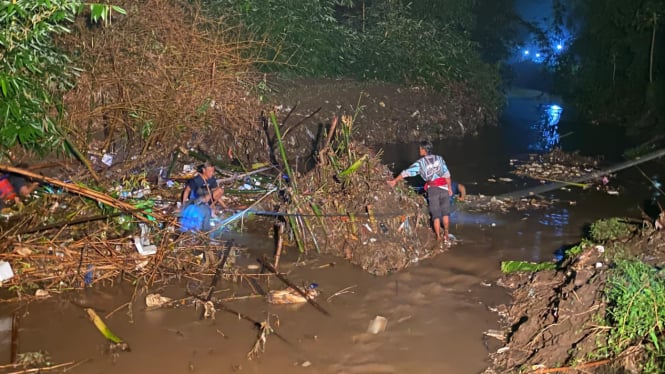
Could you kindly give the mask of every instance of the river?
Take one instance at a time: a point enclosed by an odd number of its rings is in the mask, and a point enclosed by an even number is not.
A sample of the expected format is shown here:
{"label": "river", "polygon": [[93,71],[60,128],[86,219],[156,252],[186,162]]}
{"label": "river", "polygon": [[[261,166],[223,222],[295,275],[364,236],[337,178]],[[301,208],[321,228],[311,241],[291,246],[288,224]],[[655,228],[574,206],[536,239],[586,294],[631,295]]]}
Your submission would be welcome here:
{"label": "river", "polygon": [[[487,354],[499,347],[497,341],[483,337],[483,331],[500,328],[497,316],[490,308],[510,300],[507,291],[495,285],[501,260],[543,261],[552,259],[556,250],[579,241],[586,225],[599,218],[617,215],[639,217],[639,207],[649,195],[648,184],[640,175],[629,170],[610,182],[622,186],[618,197],[592,190],[554,191],[554,195],[563,201],[548,209],[498,214],[457,214],[452,217],[452,232],[461,242],[443,254],[417,264],[400,273],[384,277],[374,277],[338,258],[311,256],[301,258],[291,249],[280,267],[295,282],[317,283],[322,293],[318,300],[330,317],[307,305],[297,307],[270,305],[259,299],[228,302],[229,307],[260,321],[270,316],[274,328],[284,339],[268,335],[265,351],[250,361],[246,357],[258,334],[251,324],[230,313],[218,312],[215,320],[199,320],[199,312],[191,307],[146,311],[141,296],[134,305],[132,319],[125,308],[112,312],[130,300],[134,288],[127,284],[111,289],[89,289],[77,295],[75,303],[56,297],[22,306],[18,309],[21,319],[20,352],[47,351],[54,363],[81,362],[71,372],[80,373],[356,373],[480,373],[487,365]],[[558,103],[539,103],[535,100],[513,99],[504,114],[502,126],[488,129],[480,135],[435,143],[435,152],[444,155],[457,181],[465,184],[471,194],[496,194],[524,188],[525,182],[510,175],[509,160],[531,152],[546,152],[557,143],[568,151],[587,143],[587,153],[604,152],[609,160],[619,159],[621,146],[613,140],[594,142],[599,130],[576,123]],[[106,320],[109,327],[131,345],[132,351],[108,355],[105,342],[80,308],[81,304],[94,306]],[[272,252],[273,246],[261,233],[234,234],[232,238],[249,250],[239,260],[240,265],[249,264],[257,254]],[[384,145],[384,159],[397,171],[417,158],[417,144]],[[2,305],[0,317],[0,355],[8,361],[12,307],[16,305]],[[386,331],[376,335],[366,333],[370,320],[378,315],[388,318]],[[247,292],[241,285],[223,282],[219,298]],[[185,296],[182,288],[173,285],[151,291],[177,298]],[[488,178],[511,177],[516,181],[509,183],[492,183]],[[271,288],[283,288],[276,278],[270,281]]]}

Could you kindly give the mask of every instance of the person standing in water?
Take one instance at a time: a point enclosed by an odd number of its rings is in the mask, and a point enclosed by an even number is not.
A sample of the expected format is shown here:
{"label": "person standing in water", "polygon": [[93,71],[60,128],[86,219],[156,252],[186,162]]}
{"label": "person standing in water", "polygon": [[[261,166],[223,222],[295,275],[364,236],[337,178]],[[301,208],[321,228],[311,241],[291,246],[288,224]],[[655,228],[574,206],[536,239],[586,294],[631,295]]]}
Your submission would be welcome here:
{"label": "person standing in water", "polygon": [[[442,241],[447,247],[451,244],[449,238],[449,218],[451,205],[450,201],[453,194],[451,176],[450,172],[443,157],[431,153],[433,147],[431,141],[421,141],[419,148],[419,154],[421,157],[410,166],[404,170],[395,178],[387,182],[391,187],[395,186],[397,182],[405,178],[420,175],[425,182],[425,189],[427,196],[429,211],[431,215],[433,228],[437,241]],[[443,225],[443,235],[441,235],[441,225]]]}

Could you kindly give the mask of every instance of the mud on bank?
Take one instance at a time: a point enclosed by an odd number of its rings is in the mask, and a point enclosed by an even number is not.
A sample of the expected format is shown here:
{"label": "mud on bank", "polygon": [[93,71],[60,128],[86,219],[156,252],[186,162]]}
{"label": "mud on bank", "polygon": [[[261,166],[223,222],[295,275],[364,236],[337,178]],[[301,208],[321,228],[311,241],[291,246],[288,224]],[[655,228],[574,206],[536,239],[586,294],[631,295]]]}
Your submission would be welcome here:
{"label": "mud on bank", "polygon": [[[629,330],[628,326],[653,317],[637,311],[634,294],[627,308],[630,314],[616,315],[617,301],[611,296],[617,283],[626,289],[641,286],[623,280],[619,263],[632,258],[643,261],[656,272],[665,264],[665,231],[655,229],[650,219],[643,222],[625,223],[621,229],[594,243],[586,240],[569,250],[569,254],[555,270],[546,270],[533,273],[521,272],[504,276],[496,283],[512,291],[512,303],[495,308],[505,327],[502,332],[491,332],[490,335],[502,340],[504,345],[491,355],[492,365],[485,373],[541,373],[560,372],[583,373],[629,373],[660,372],[654,368],[648,353],[661,350],[651,337],[662,342],[662,326],[658,323],[645,326],[637,339],[627,333],[618,340],[615,331]],[[643,277],[635,280],[643,286],[638,292],[651,289],[648,279]],[[656,303],[651,309],[648,302],[645,308],[663,316]],[[618,226],[612,223],[604,228],[616,230]],[[656,359],[656,365],[664,365],[661,357]],[[662,278],[656,275],[655,282],[662,283]],[[603,222],[625,222],[621,220],[608,220]]]}

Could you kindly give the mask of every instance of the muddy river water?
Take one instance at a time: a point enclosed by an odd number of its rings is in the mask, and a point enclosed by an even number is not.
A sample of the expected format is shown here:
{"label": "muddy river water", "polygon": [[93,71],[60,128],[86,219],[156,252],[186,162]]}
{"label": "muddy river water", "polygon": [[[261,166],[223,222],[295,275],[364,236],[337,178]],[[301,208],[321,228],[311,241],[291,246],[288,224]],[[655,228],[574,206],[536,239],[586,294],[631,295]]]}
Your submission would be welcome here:
{"label": "muddy river water", "polygon": [[[199,320],[199,312],[190,307],[146,311],[142,296],[138,297],[130,317],[124,307],[106,318],[109,327],[131,345],[132,351],[113,355],[106,352],[107,344],[90,322],[80,305],[92,306],[104,317],[129,301],[134,287],[127,285],[106,290],[89,289],[76,296],[76,303],[70,303],[71,297],[49,299],[21,306],[20,352],[47,351],[54,363],[81,362],[71,372],[80,373],[480,373],[487,365],[487,354],[499,348],[497,342],[482,335],[485,330],[499,328],[497,317],[489,308],[509,300],[507,292],[495,284],[502,260],[542,261],[551,259],[557,249],[580,241],[585,225],[599,218],[617,215],[639,217],[639,207],[648,194],[642,177],[627,170],[612,182],[623,187],[618,197],[597,191],[557,191],[553,193],[563,201],[548,209],[502,214],[457,214],[452,217],[452,233],[461,241],[447,252],[412,266],[405,271],[385,277],[374,277],[338,258],[312,256],[298,259],[294,249],[289,252],[281,266],[294,282],[316,282],[321,293],[317,300],[331,315],[325,315],[309,305],[296,307],[268,304],[260,298],[229,302],[228,306],[261,322],[270,314],[273,326],[284,340],[268,335],[265,351],[251,361],[246,358],[258,335],[252,324],[230,313],[218,312],[214,320]],[[508,160],[526,152],[546,151],[554,143],[545,137],[568,133],[573,125],[563,118],[555,134],[537,126],[541,112],[523,109],[524,103],[511,103],[522,109],[507,112],[504,126],[461,140],[451,140],[435,144],[436,152],[444,155],[456,179],[466,185],[470,193],[496,194],[524,188],[523,181],[499,184],[488,182],[489,178],[510,177]],[[383,158],[397,170],[407,165],[417,157],[417,145],[385,145]],[[0,305],[0,362],[7,362],[10,354],[11,316],[17,305]],[[272,252],[273,246],[264,232],[235,234],[233,238],[253,255]],[[375,335],[367,333],[368,324],[377,314],[388,319],[386,331]],[[219,298],[248,292],[240,286],[223,282]],[[157,291],[174,298],[185,297],[183,287],[172,286]],[[277,279],[271,279],[270,288],[284,288]],[[573,135],[559,139],[565,148],[565,139],[578,139]],[[613,150],[613,144],[593,144]]]}

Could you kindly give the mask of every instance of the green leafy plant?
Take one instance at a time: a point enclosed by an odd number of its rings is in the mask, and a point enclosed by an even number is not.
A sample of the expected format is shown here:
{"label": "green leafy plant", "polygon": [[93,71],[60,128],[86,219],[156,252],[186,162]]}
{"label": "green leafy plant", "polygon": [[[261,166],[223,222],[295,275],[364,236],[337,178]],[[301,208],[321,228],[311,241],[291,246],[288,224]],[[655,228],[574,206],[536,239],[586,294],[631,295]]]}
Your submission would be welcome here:
{"label": "green leafy plant", "polygon": [[503,273],[508,274],[515,272],[534,272],[544,270],[550,270],[556,268],[556,264],[552,262],[548,262],[536,263],[524,261],[502,261],[501,266],[501,270]]}
{"label": "green leafy plant", "polygon": [[421,84],[443,89],[453,82],[469,89],[482,98],[489,112],[497,111],[501,104],[499,66],[485,63],[481,57],[479,45],[470,39],[470,30],[476,26],[472,3],[461,0],[446,0],[435,4],[414,4],[399,0],[364,1],[344,0],[299,0],[277,1],[247,0],[212,0],[205,3],[206,11],[215,16],[222,15],[249,29],[260,43],[255,43],[264,62],[263,68],[271,71],[290,72],[315,76],[348,76],[366,80],[379,80],[398,83]]}
{"label": "green leafy plant", "polygon": [[0,35],[0,103],[0,144],[5,147],[10,147],[18,143],[28,148],[38,150],[47,149],[56,145],[64,145],[64,140],[57,127],[56,120],[62,111],[60,103],[60,95],[67,89],[71,88],[76,71],[70,57],[56,48],[53,39],[56,35],[70,32],[68,25],[89,5],[91,19],[95,22],[100,21],[109,22],[112,12],[125,13],[123,9],[116,6],[92,3],[84,3],[79,0],[17,0],[1,2],[0,27],[3,31]]}
{"label": "green leafy plant", "polygon": [[607,322],[613,327],[609,334],[608,344],[615,354],[619,354],[629,347],[635,345],[644,345],[646,349],[643,373],[662,373],[665,369],[665,342],[663,321],[665,320],[665,280],[656,269],[645,263],[638,260],[618,260],[616,266],[608,280],[606,293],[608,299]]}
{"label": "green leafy plant", "polygon": [[633,226],[629,223],[625,222],[623,219],[614,217],[614,218],[599,220],[591,224],[589,233],[592,240],[596,242],[606,242],[612,240],[623,239],[629,237],[633,231]]}

